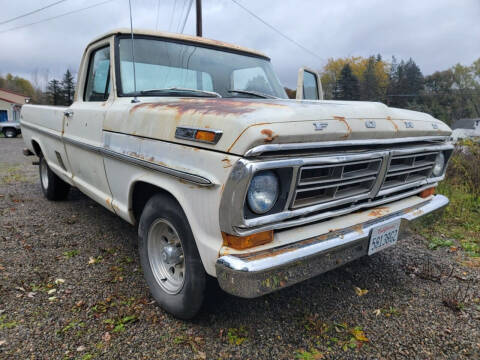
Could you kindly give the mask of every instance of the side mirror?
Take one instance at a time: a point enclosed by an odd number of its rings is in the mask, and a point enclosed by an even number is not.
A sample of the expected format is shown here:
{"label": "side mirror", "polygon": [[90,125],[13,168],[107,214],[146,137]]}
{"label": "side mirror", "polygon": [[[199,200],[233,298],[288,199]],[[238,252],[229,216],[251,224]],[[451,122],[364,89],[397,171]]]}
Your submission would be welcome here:
{"label": "side mirror", "polygon": [[323,93],[320,76],[316,71],[303,67],[299,69],[298,75],[296,97],[297,100],[323,100]]}

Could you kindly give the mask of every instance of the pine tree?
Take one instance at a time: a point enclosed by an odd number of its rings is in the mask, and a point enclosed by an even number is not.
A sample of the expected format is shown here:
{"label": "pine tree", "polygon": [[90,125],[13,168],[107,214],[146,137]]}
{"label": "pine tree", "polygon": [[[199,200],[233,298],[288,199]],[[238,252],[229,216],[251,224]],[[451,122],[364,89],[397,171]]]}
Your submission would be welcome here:
{"label": "pine tree", "polygon": [[61,86],[59,81],[55,79],[52,80],[48,82],[47,91],[50,103],[54,105],[59,105],[63,104],[63,99]]}
{"label": "pine tree", "polygon": [[338,85],[338,90],[335,95],[336,99],[345,100],[359,100],[360,96],[360,91],[358,78],[353,74],[350,65],[346,64],[342,69],[338,82],[337,87]]}
{"label": "pine tree", "polygon": [[361,89],[361,96],[362,100],[377,101],[381,100],[380,97],[380,91],[377,76],[375,70],[376,59],[372,56],[368,60],[367,66],[364,73],[363,78]]}
{"label": "pine tree", "polygon": [[75,88],[75,86],[74,79],[69,69],[68,68],[64,75],[61,83],[62,93],[64,99],[64,103],[68,106],[72,105]]}

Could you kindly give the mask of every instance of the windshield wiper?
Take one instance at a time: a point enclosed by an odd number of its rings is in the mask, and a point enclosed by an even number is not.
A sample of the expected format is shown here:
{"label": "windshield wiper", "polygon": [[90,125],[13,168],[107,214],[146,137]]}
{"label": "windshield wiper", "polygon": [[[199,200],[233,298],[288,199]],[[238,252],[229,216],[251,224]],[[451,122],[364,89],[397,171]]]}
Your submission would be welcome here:
{"label": "windshield wiper", "polygon": [[187,95],[203,97],[216,97],[220,98],[222,97],[219,93],[215,92],[193,89],[186,88],[170,87],[172,88],[153,89],[147,90],[143,90],[138,93],[141,95],[153,95],[157,94],[162,95],[168,95],[172,96],[180,94],[183,95]]}
{"label": "windshield wiper", "polygon": [[260,92],[256,91],[251,91],[235,89],[231,89],[226,91],[230,93],[235,93],[244,94],[253,95],[257,97],[263,98],[278,99],[278,97]]}

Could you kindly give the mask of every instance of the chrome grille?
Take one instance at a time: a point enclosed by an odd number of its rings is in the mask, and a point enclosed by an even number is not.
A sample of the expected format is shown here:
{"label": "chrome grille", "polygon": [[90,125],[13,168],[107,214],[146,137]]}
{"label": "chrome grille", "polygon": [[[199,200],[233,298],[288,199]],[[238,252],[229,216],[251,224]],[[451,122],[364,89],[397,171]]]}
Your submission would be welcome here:
{"label": "chrome grille", "polygon": [[393,156],[391,159],[387,173],[383,184],[381,190],[389,189],[407,184],[414,183],[427,179],[433,168],[438,151],[433,152],[426,152],[413,154]]}
{"label": "chrome grille", "polygon": [[382,158],[377,159],[331,164],[326,164],[301,167],[299,171],[298,182],[295,192],[292,207],[296,208],[310,205],[319,204],[361,195],[368,197],[373,188],[380,170]]}

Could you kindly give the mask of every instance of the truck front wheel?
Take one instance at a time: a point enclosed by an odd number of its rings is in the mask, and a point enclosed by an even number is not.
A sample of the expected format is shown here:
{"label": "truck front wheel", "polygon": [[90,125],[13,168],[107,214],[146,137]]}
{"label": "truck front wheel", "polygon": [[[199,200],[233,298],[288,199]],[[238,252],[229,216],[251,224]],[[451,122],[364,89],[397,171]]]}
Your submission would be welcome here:
{"label": "truck front wheel", "polygon": [[50,169],[44,156],[40,156],[39,167],[40,182],[43,194],[49,200],[61,200],[65,199],[68,195],[70,189],[70,185],[65,182],[54,173]]}
{"label": "truck front wheel", "polygon": [[183,319],[191,319],[197,314],[201,307],[204,299],[206,276],[190,226],[184,212],[176,201],[168,195],[156,194],[146,204],[141,216],[138,229],[139,240],[138,248],[145,279],[150,289],[152,295],[162,308],[177,317]]}

